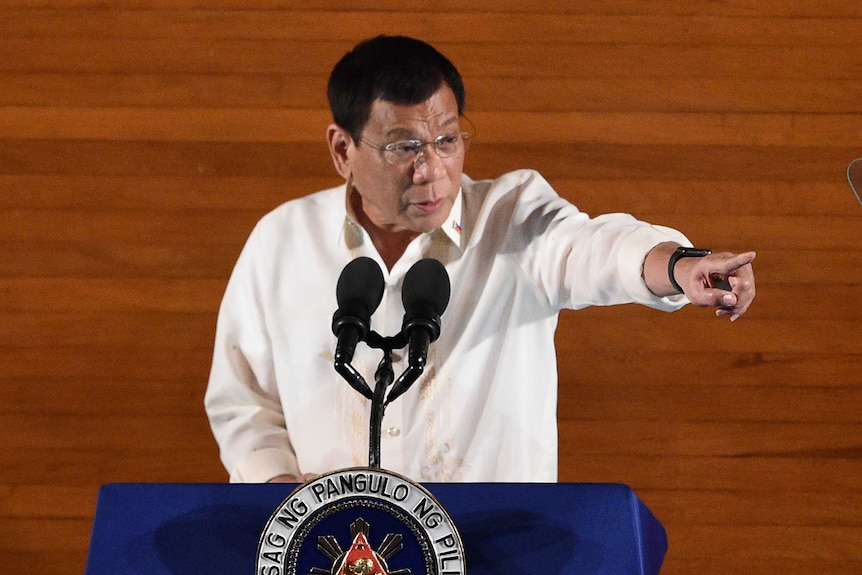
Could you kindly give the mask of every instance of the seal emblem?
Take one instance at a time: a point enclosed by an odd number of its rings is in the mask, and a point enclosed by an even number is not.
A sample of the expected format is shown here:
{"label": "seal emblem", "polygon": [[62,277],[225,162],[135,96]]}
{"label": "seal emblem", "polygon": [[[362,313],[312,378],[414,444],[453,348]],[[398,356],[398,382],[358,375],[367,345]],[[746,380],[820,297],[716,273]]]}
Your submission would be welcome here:
{"label": "seal emblem", "polygon": [[400,475],[376,468],[352,468],[325,474],[299,487],[282,502],[269,519],[261,535],[258,547],[256,573],[260,575],[465,575],[464,545],[455,526],[448,514],[430,492],[420,485]]}

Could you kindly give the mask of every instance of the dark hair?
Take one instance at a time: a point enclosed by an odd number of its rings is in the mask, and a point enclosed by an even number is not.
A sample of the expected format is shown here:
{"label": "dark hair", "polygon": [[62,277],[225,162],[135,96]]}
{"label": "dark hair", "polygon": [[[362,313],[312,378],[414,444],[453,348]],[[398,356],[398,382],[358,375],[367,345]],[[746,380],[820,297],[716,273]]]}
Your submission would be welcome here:
{"label": "dark hair", "polygon": [[430,98],[445,82],[455,95],[459,115],[463,114],[465,94],[462,78],[453,64],[432,46],[419,40],[402,36],[378,36],[358,44],[339,61],[333,69],[328,82],[328,98],[334,122],[349,133],[357,144],[368,120],[374,100],[380,99],[399,105],[413,105],[421,103]]}

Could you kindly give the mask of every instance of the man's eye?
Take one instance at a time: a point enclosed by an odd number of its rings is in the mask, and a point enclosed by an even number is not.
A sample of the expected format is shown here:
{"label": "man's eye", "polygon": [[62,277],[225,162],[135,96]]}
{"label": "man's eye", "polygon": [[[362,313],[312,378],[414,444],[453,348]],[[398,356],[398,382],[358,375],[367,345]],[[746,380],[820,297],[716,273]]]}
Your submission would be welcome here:
{"label": "man's eye", "polygon": [[444,136],[438,139],[436,144],[438,149],[447,150],[452,150],[457,147],[459,140],[459,135],[452,135],[448,136]]}
{"label": "man's eye", "polygon": [[398,142],[391,143],[386,146],[386,150],[394,152],[400,154],[412,154],[417,152],[421,145],[414,142],[408,141],[404,141]]}

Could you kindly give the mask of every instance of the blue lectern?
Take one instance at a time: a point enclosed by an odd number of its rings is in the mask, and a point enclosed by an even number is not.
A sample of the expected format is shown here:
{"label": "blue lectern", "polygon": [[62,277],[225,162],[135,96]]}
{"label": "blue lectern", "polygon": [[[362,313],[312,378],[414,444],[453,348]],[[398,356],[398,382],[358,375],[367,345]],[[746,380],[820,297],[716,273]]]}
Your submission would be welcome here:
{"label": "blue lectern", "polygon": [[[449,513],[462,537],[468,575],[498,575],[502,573],[526,573],[548,575],[658,575],[668,545],[664,528],[628,486],[615,484],[423,484]],[[254,575],[258,538],[273,512],[296,486],[283,484],[111,484],[101,487],[96,508],[86,575]]]}

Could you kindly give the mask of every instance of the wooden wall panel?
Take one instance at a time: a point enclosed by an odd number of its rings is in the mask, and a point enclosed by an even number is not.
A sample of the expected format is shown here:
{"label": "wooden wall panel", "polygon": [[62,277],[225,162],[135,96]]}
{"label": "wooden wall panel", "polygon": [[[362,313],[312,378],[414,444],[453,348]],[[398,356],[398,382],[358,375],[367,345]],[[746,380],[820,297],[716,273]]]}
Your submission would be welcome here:
{"label": "wooden wall panel", "polygon": [[685,230],[696,243],[722,249],[757,249],[758,298],[747,317],[732,325],[696,308],[669,314],[627,306],[562,314],[559,332],[561,480],[628,482],[662,520],[671,538],[664,573],[851,574],[862,570],[862,341],[861,210],[843,178],[848,161],[862,155],[862,23],[857,2],[846,0],[686,2],[626,0],[590,3],[525,0],[444,0],[407,10],[392,0],[222,0],[129,0],[112,7],[101,0],[10,0],[0,7],[0,484],[0,563],[3,573],[82,573],[98,486],[115,481],[225,481],[202,408],[218,302],[239,250],[256,220],[281,201],[338,183],[322,139],[329,118],[324,95],[328,70],[357,40],[380,33],[410,33],[437,44],[463,70],[468,92],[467,112],[479,134],[466,160],[469,174],[483,178],[521,167],[537,168],[566,196],[590,213],[622,211]]}

